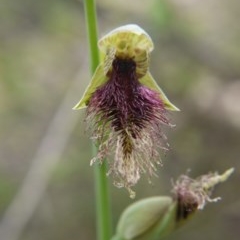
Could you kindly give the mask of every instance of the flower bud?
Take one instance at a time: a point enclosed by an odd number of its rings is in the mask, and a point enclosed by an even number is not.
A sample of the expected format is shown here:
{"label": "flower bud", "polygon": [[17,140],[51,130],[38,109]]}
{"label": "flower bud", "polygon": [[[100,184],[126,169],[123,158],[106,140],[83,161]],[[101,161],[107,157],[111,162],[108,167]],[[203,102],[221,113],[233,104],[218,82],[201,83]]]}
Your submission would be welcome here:
{"label": "flower bud", "polygon": [[176,223],[176,203],[171,197],[165,196],[160,196],[158,197],[153,197],[144,199],[130,205],[123,213],[118,224],[117,229],[117,233],[112,240],[129,240],[133,239],[140,240],[148,240],[159,239],[160,236],[164,236],[174,230]]}
{"label": "flower bud", "polygon": [[167,196],[162,196],[147,198],[136,202],[127,207],[121,216],[118,224],[116,234],[111,240],[159,240],[176,229],[184,223],[199,209],[203,209],[207,202],[217,202],[220,198],[211,199],[210,197],[213,187],[218,183],[226,181],[233,171],[233,167],[221,175],[217,173],[210,173],[199,177],[194,180],[185,175],[181,175],[174,185],[172,192],[175,196],[171,197]]}

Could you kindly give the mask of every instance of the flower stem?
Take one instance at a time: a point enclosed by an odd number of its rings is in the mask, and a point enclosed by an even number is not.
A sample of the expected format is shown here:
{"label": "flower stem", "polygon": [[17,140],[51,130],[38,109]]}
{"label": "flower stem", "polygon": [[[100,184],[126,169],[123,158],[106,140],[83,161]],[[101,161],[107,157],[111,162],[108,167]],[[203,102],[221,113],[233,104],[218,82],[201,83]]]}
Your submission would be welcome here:
{"label": "flower stem", "polygon": [[96,11],[95,6],[95,0],[84,0],[84,6],[85,16],[87,27],[87,33],[89,45],[90,61],[91,67],[90,69],[92,74],[93,74],[99,63],[99,55],[97,43],[98,39],[97,28]]}
{"label": "flower stem", "polygon": [[[103,164],[95,166],[95,182],[96,208],[97,230],[97,240],[110,240],[111,231],[110,210],[110,201],[109,196],[108,183],[106,175],[106,165],[104,161]],[[99,55],[97,43],[97,24],[96,15],[95,0],[84,0],[84,7],[87,27],[87,31],[88,37],[90,58],[91,68],[91,74],[93,74],[99,63]],[[92,149],[93,156],[97,151],[96,147],[93,144]]]}

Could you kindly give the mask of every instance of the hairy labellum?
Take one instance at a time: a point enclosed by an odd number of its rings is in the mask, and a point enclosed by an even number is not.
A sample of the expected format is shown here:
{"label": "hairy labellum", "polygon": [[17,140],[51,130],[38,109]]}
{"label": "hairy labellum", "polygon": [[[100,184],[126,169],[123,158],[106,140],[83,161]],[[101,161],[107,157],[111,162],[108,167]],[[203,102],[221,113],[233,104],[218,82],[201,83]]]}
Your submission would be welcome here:
{"label": "hairy labellum", "polygon": [[87,111],[87,120],[93,121],[93,128],[94,138],[100,143],[99,152],[97,158],[103,159],[108,153],[115,153],[115,158],[113,162],[110,162],[110,171],[118,178],[117,183],[128,188],[136,183],[139,179],[140,173],[147,172],[152,176],[156,169],[156,164],[160,163],[157,148],[167,149],[162,140],[164,137],[161,130],[163,124],[170,125],[166,115],[166,111],[163,102],[159,97],[158,93],[140,84],[136,75],[136,63],[131,59],[122,59],[116,58],[113,62],[112,67],[112,71],[108,73],[109,80],[102,86],[97,89],[90,100]]}

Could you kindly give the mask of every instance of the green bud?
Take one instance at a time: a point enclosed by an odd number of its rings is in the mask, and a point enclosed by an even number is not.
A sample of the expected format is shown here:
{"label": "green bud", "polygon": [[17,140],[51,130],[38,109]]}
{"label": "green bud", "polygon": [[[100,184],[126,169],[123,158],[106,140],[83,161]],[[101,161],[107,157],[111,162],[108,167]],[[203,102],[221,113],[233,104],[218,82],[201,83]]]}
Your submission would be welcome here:
{"label": "green bud", "polygon": [[117,232],[112,240],[132,240],[130,239],[142,240],[146,239],[151,240],[158,239],[174,230],[176,222],[176,203],[171,197],[165,196],[161,196],[159,197],[153,197],[144,199],[136,202],[129,206],[123,213],[119,221],[117,228]]}
{"label": "green bud", "polygon": [[121,216],[118,224],[116,234],[111,240],[159,240],[176,229],[184,223],[198,210],[203,209],[207,202],[215,202],[221,199],[219,197],[211,199],[210,196],[214,186],[227,180],[234,170],[232,167],[221,175],[217,173],[210,173],[199,177],[195,179],[191,179],[188,175],[181,175],[174,185],[172,191],[174,195],[173,197],[165,196],[160,196],[143,199],[134,203],[127,207]]}

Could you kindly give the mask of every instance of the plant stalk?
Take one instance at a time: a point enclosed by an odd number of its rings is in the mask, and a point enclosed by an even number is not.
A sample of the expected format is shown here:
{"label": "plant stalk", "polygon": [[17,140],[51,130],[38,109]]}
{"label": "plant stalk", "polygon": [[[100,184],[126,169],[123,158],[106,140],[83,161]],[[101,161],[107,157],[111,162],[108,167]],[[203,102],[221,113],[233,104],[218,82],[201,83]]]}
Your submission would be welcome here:
{"label": "plant stalk", "polygon": [[[97,240],[109,240],[111,235],[111,221],[109,192],[108,181],[106,175],[106,165],[105,161],[100,165],[95,165],[95,187],[96,209],[96,214],[97,236]],[[95,0],[84,0],[84,8],[86,21],[88,40],[89,44],[90,66],[92,76],[99,63],[99,53],[97,43],[98,39],[97,32],[97,28],[96,9]],[[93,143],[92,149],[92,153],[95,157],[97,150],[96,146]]]}

